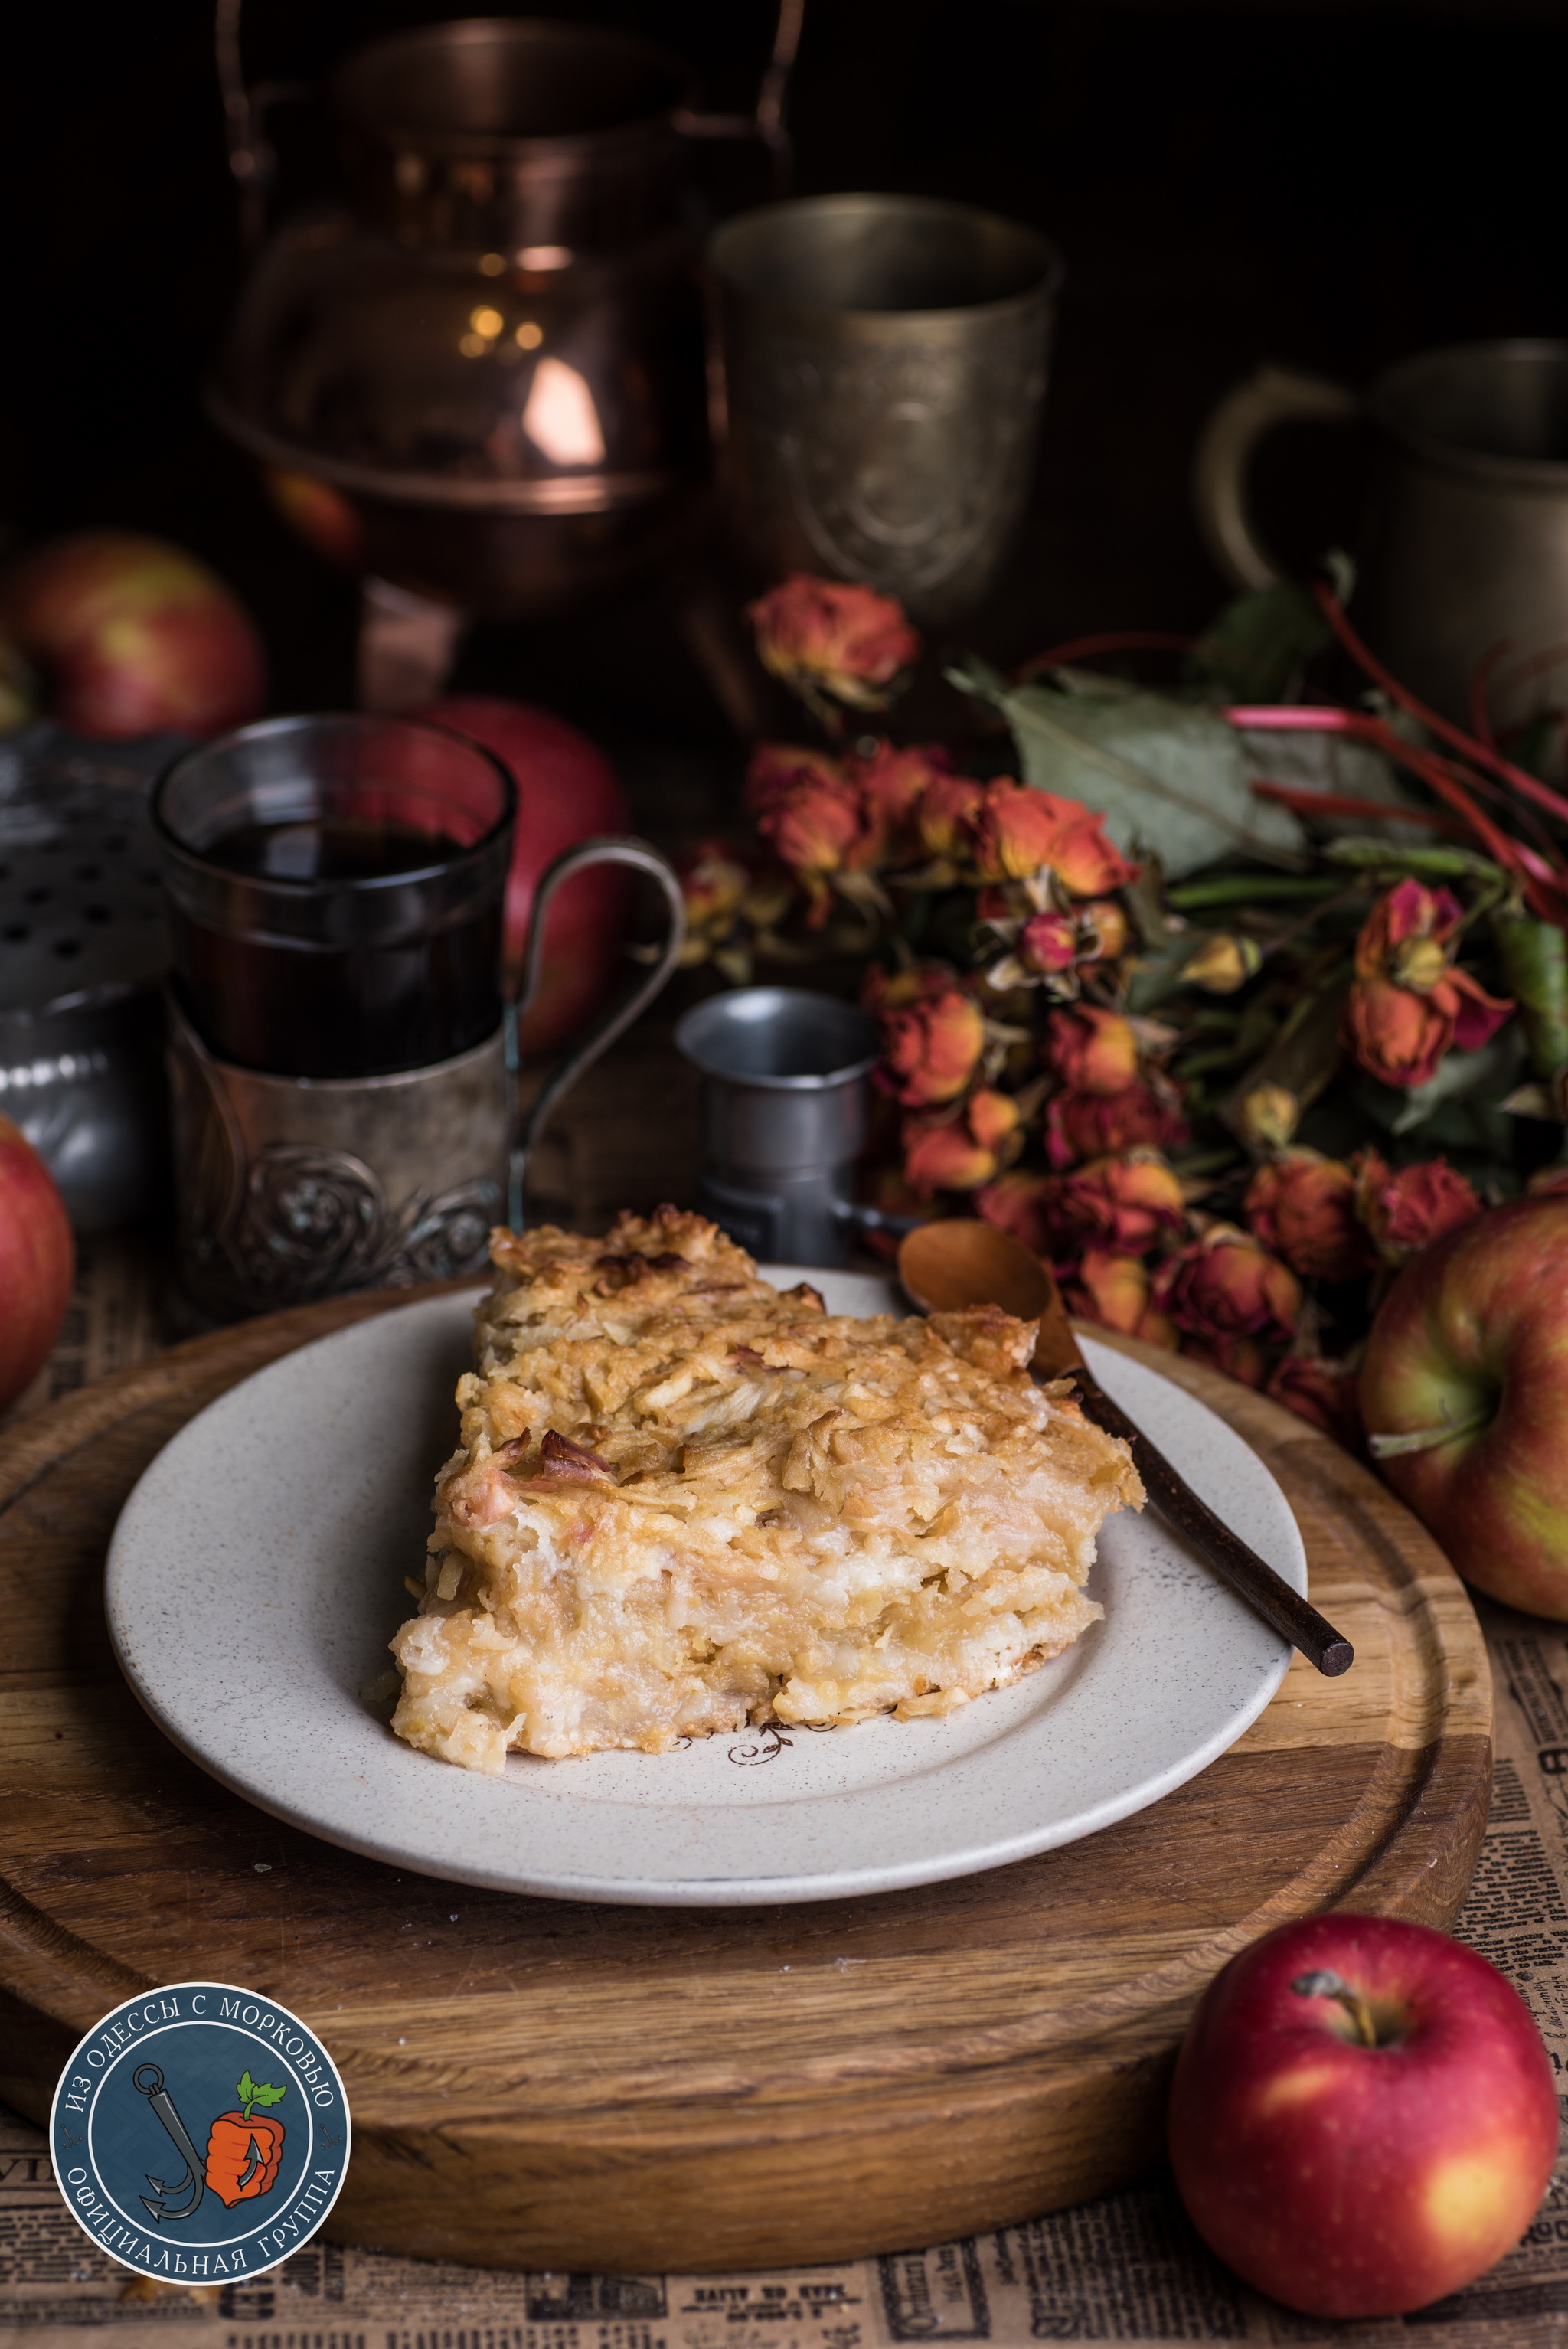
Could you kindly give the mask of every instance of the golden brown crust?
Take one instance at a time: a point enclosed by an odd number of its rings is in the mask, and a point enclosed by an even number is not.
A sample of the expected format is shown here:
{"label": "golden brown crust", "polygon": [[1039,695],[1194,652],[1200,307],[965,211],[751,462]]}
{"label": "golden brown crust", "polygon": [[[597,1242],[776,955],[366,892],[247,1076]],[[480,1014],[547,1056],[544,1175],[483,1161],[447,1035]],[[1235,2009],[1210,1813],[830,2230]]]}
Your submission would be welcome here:
{"label": "golden brown crust", "polygon": [[622,1745],[664,1751],[679,1739],[771,1719],[828,1723],[942,1711],[1030,1670],[1073,1640],[1101,1611],[1081,1592],[1104,1516],[1143,1497],[1127,1451],[1028,1376],[1033,1328],[992,1309],[907,1320],[830,1317],[808,1284],[782,1295],[758,1278],[751,1259],[706,1219],[665,1207],[646,1219],[624,1215],[603,1242],[546,1227],[492,1238],[498,1281],[477,1315],[477,1371],[459,1384],[462,1447],[441,1473],[422,1608],[393,1642],[405,1681],[395,1727],[412,1743],[469,1766],[499,1771],[510,1747],[554,1757]]}

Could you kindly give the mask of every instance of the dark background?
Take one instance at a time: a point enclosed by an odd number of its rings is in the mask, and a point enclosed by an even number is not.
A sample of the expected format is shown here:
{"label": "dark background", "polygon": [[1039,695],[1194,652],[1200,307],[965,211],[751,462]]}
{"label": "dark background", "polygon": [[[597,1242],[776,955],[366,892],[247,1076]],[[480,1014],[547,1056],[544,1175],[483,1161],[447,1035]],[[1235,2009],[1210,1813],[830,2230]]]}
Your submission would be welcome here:
{"label": "dark background", "polygon": [[[1478,0],[1471,5],[1049,5],[1039,0],[810,0],[790,107],[801,193],[852,188],[927,191],[984,202],[1045,228],[1065,251],[1068,270],[1034,507],[1007,578],[960,634],[1004,663],[1080,630],[1201,626],[1224,592],[1191,522],[1186,479],[1193,440],[1213,398],[1264,357],[1365,383],[1388,361],[1432,343],[1499,334],[1568,334],[1568,5]],[[274,707],[329,705],[351,698],[356,591],[287,537],[240,459],[202,421],[199,387],[242,272],[211,57],[209,0],[121,0],[115,7],[26,0],[8,26],[0,122],[6,357],[0,372],[0,518],[16,544],[83,523],[164,532],[203,554],[251,603],[273,650]],[[654,582],[593,611],[521,631],[481,630],[465,651],[459,680],[523,692],[588,721],[599,735],[714,757],[728,736]],[[538,12],[624,25],[659,36],[689,58],[705,104],[748,106],[772,30],[770,0],[589,0]],[[1360,457],[1356,432],[1298,429],[1278,436],[1258,465],[1258,507],[1275,542],[1302,560],[1354,533]],[[359,39],[441,13],[427,0],[246,0],[244,40],[250,76],[316,81]],[[332,151],[319,118],[298,109],[281,126],[285,202],[330,185]],[[761,196],[742,162],[708,152],[702,171],[716,209]]]}

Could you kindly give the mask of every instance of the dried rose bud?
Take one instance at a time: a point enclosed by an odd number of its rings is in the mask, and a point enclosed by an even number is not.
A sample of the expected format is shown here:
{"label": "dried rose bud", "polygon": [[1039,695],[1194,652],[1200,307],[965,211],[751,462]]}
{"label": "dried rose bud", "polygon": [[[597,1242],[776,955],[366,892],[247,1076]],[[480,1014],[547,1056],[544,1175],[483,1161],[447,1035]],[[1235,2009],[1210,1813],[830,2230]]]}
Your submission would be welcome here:
{"label": "dried rose bud", "polygon": [[975,1194],[974,1204],[980,1217],[1000,1229],[1009,1233],[1037,1257],[1048,1255],[1055,1227],[1054,1204],[1059,1190],[1059,1177],[1015,1171],[1002,1174]]}
{"label": "dried rose bud", "polygon": [[722,926],[742,905],[753,880],[749,869],[727,842],[708,840],[697,843],[680,858],[678,870],[688,930]]}
{"label": "dried rose bud", "polygon": [[1397,1171],[1390,1168],[1374,1149],[1357,1153],[1355,1164],[1357,1209],[1382,1262],[1398,1268],[1428,1246],[1471,1220],[1482,1211],[1482,1202],[1469,1183],[1440,1157]]}
{"label": "dried rose bud", "polygon": [[1363,1448],[1363,1426],[1359,1406],[1357,1376],[1347,1364],[1289,1354],[1279,1364],[1266,1384],[1269,1396],[1356,1454]]}
{"label": "dried rose bud", "polygon": [[1301,1117],[1301,1104],[1295,1094],[1284,1085],[1267,1082],[1253,1087],[1240,1102],[1236,1123],[1242,1139],[1253,1149],[1284,1149],[1292,1141]]}
{"label": "dried rose bud", "polygon": [[1001,1154],[1022,1131],[1022,1114],[1016,1099],[994,1088],[980,1087],[971,1096],[965,1107],[965,1117],[971,1132],[983,1146]]}
{"label": "dried rose bud", "polygon": [[1038,913],[1023,922],[1013,949],[1026,973],[1053,975],[1072,969],[1084,952],[1078,921],[1071,914]]}
{"label": "dried rose bud", "polygon": [[767,668],[810,701],[820,693],[855,709],[881,709],[895,696],[903,673],[919,656],[922,642],[897,602],[865,587],[797,574],[748,606],[759,657]]}
{"label": "dried rose bud", "polygon": [[1086,1249],[1064,1294],[1070,1311],[1078,1318],[1172,1350],[1178,1341],[1175,1325],[1151,1304],[1151,1275],[1136,1256],[1118,1253],[1112,1248],[1093,1247]]}
{"label": "dried rose bud", "polygon": [[1111,1095],[1065,1090],[1047,1103],[1044,1125],[1047,1155],[1053,1168],[1067,1168],[1083,1160],[1121,1154],[1144,1146],[1164,1151],[1181,1146],[1190,1136],[1175,1089],[1163,1080],[1147,1076]]}
{"label": "dried rose bud", "polygon": [[1094,960],[1119,961],[1127,952],[1131,943],[1131,926],[1126,910],[1114,899],[1096,899],[1079,908],[1082,917],[1093,929],[1098,942]]}
{"label": "dried rose bud", "polygon": [[1293,1332],[1302,1304],[1300,1286],[1291,1269],[1268,1254],[1252,1236],[1233,1226],[1216,1225],[1161,1267],[1155,1277],[1154,1301],[1190,1336],[1211,1341],[1243,1337],[1284,1340]]}
{"label": "dried rose bud", "polygon": [[1109,1096],[1122,1092],[1138,1078],[1140,1061],[1138,1037],[1130,1021],[1119,1014],[1088,1004],[1052,1011],[1047,1020],[1041,1055],[1046,1066],[1070,1090]]}
{"label": "dried rose bud", "polygon": [[1235,991],[1254,976],[1261,966],[1262,953],[1255,941],[1244,936],[1217,933],[1210,936],[1182,967],[1180,976],[1183,983],[1194,985],[1208,992],[1225,995]]}
{"label": "dried rose bud", "polygon": [[1095,1159],[1063,1178],[1056,1209],[1056,1221],[1061,1232],[1082,1236],[1125,1253],[1140,1254],[1167,1235],[1184,1231],[1187,1212],[1179,1180],[1158,1150],[1135,1149],[1122,1155]]}
{"label": "dried rose bud", "polygon": [[1464,910],[1448,889],[1430,890],[1412,878],[1406,878],[1382,895],[1372,908],[1358,935],[1356,950],[1356,974],[1362,978],[1396,976],[1392,965],[1401,950],[1408,956],[1412,944],[1429,939],[1445,947],[1462,922]]}
{"label": "dried rose bud", "polygon": [[1256,1170],[1245,1195],[1243,1211],[1252,1232],[1264,1247],[1282,1258],[1297,1275],[1336,1281],[1350,1278],[1371,1268],[1372,1254],[1357,1215],[1357,1177],[1350,1167],[1314,1151],[1297,1148],[1287,1152]]}
{"label": "dried rose bud", "polygon": [[985,1049],[983,1015],[973,998],[953,986],[888,1010],[883,1017],[882,1080],[899,1102],[912,1107],[934,1105],[954,1100],[970,1083]]}

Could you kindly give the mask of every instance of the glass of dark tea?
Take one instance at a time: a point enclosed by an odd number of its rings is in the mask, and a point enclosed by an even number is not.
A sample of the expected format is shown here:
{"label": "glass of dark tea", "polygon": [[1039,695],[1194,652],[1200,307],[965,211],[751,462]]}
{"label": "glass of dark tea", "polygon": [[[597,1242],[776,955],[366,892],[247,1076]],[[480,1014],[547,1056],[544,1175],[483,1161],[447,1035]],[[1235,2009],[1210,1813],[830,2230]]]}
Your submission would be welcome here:
{"label": "glass of dark tea", "polygon": [[244,1068],[295,1078],[357,1079],[437,1063],[480,1045],[500,1023],[501,912],[518,798],[511,775],[483,747],[430,723],[347,714],[283,718],[253,725],[189,753],[166,772],[153,796],[171,925],[176,987],[184,1010],[211,1051]]}
{"label": "glass of dark tea", "polygon": [[[678,957],[685,922],[678,880],[646,843],[612,835],[583,841],[555,861],[537,887],[521,989],[503,1001],[503,905],[519,795],[512,776],[486,748],[437,725],[397,718],[345,714],[277,719],[248,727],[188,752],[165,772],[152,796],[174,951],[168,1032],[174,1126],[178,1256],[183,1289],[202,1310],[221,1319],[359,1288],[480,1272],[491,1225],[521,1221],[528,1148],[562,1093],[661,988]],[[660,950],[637,949],[643,975],[592,1021],[521,1119],[517,1086],[520,1019],[538,977],[547,907],[557,886],[601,862],[633,868],[663,895],[667,929]]]}

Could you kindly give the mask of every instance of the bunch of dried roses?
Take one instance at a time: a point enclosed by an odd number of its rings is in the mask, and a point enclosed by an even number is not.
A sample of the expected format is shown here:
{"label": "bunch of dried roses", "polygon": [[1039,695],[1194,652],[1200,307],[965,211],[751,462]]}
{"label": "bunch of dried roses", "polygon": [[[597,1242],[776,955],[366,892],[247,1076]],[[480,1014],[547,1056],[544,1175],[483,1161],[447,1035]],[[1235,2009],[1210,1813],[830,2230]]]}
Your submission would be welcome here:
{"label": "bunch of dried roses", "polygon": [[[1354,1444],[1356,1350],[1391,1271],[1500,1195],[1553,1183],[1568,1096],[1568,874],[1541,803],[1494,746],[1417,724],[1386,700],[1372,713],[1294,698],[1305,657],[1334,629],[1358,649],[1336,595],[1270,590],[1223,615],[1178,695],[1151,695],[1069,666],[1132,639],[1068,647],[1028,666],[1055,680],[987,692],[1009,719],[1025,778],[958,774],[946,748],[862,736],[847,748],[759,743],[746,781],[752,834],[700,843],[685,861],[689,959],[740,984],[760,962],[851,955],[863,962],[862,999],[882,1021],[880,1159],[866,1178],[877,1205],[919,1215],[972,1211],[1011,1231],[1052,1265],[1083,1318],[1213,1363]],[[819,713],[885,707],[921,649],[899,606],[864,588],[797,578],[751,607],[761,658]],[[1298,765],[1250,783],[1267,823],[1249,831],[1227,761],[1308,739],[1340,757],[1349,738],[1361,766]],[[1238,667],[1270,698],[1233,701]]]}

